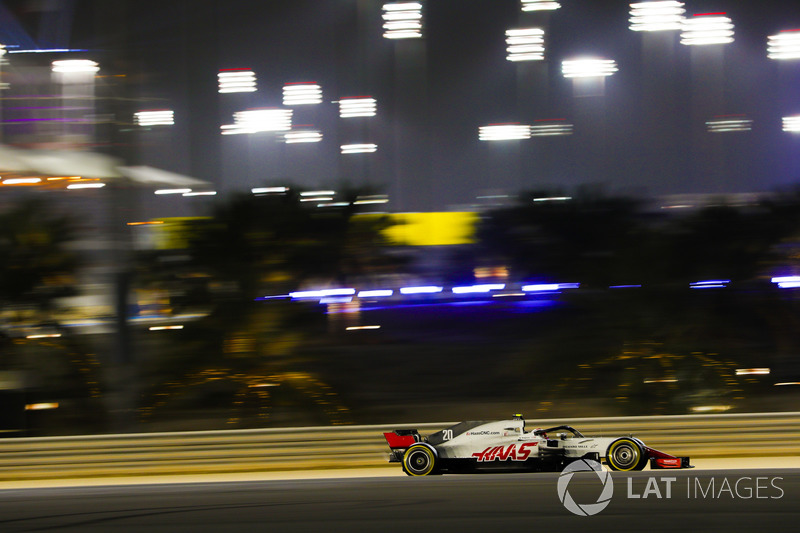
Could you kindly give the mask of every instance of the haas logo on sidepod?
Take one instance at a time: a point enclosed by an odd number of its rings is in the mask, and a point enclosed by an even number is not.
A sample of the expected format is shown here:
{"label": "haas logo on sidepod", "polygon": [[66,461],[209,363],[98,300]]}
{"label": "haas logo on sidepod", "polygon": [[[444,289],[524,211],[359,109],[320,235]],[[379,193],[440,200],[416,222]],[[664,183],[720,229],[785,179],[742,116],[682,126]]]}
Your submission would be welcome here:
{"label": "haas logo on sidepod", "polygon": [[472,457],[476,457],[478,462],[487,462],[495,460],[506,461],[506,460],[519,461],[524,461],[528,459],[532,451],[531,448],[537,446],[539,442],[531,442],[522,444],[517,448],[517,444],[512,444],[508,446],[489,447],[481,452],[472,453]]}

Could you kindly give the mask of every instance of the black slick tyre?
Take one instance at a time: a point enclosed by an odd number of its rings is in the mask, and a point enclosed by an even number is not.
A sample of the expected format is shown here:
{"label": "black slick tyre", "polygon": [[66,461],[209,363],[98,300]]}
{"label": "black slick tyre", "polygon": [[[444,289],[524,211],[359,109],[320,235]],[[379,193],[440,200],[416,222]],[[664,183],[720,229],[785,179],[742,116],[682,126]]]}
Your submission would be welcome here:
{"label": "black slick tyre", "polygon": [[437,464],[437,455],[435,450],[432,446],[422,443],[418,443],[409,447],[406,451],[403,457],[403,469],[406,474],[416,477],[434,474]]}
{"label": "black slick tyre", "polygon": [[612,442],[606,453],[606,462],[610,469],[616,471],[630,471],[641,470],[646,466],[647,458],[644,449],[640,443],[633,439],[629,438],[621,438]]}

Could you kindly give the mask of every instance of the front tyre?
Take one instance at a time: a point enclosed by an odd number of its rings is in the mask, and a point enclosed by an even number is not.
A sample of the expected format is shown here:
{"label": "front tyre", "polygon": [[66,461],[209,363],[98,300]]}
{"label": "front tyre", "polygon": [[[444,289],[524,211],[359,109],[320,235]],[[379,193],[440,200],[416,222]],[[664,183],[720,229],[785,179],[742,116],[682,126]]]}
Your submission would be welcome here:
{"label": "front tyre", "polygon": [[409,447],[406,451],[403,457],[403,469],[409,476],[423,476],[433,474],[436,467],[437,457],[435,450],[429,445],[421,443],[417,443]]}
{"label": "front tyre", "polygon": [[628,471],[641,470],[646,466],[647,460],[643,447],[636,440],[629,438],[620,438],[611,443],[606,454],[606,461],[610,469],[616,471]]}

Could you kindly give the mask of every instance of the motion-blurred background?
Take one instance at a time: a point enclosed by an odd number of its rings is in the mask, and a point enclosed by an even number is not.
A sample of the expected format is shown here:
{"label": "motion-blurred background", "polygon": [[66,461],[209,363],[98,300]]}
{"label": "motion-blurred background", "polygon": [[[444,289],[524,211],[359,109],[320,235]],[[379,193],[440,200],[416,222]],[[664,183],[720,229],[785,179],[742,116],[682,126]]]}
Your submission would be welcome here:
{"label": "motion-blurred background", "polygon": [[522,411],[530,418],[800,410],[800,30],[800,8],[796,2],[657,1],[632,4],[617,1],[431,0],[417,2],[194,0],[3,0],[0,5],[0,436],[415,422],[494,418]]}

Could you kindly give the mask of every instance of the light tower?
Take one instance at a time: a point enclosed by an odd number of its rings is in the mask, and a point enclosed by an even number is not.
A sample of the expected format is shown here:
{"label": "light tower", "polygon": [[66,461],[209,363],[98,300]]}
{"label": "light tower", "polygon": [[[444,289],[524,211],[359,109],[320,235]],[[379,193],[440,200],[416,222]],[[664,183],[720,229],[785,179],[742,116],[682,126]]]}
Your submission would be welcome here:
{"label": "light tower", "polygon": [[[528,123],[552,116],[550,101],[550,63],[547,50],[550,31],[551,17],[556,15],[561,6],[560,2],[549,0],[521,0],[517,20],[518,26],[507,31],[508,59],[514,62],[517,80],[517,118]],[[539,141],[520,145],[518,160],[518,189],[534,188],[537,183],[554,179],[556,172],[554,165],[559,156],[554,152],[552,143]]]}
{"label": "light tower", "polygon": [[394,148],[393,152],[395,173],[390,198],[392,211],[427,211],[435,204],[434,199],[435,194],[431,187],[430,172],[430,148],[426,67],[427,61],[424,16],[424,4],[420,2],[393,2],[382,5],[383,36],[391,45],[394,54],[394,104],[392,121],[394,129]]}
{"label": "light tower", "polygon": [[798,150],[798,134],[800,130],[800,96],[797,89],[800,84],[800,29],[794,29],[781,31],[768,37],[767,48],[767,54],[776,66],[777,72],[777,103],[781,116],[782,130],[786,133],[781,140],[781,145],[784,153],[789,154],[792,170],[786,174],[796,177],[800,172],[800,150]]}
{"label": "light tower", "polygon": [[[676,59],[679,33],[683,28],[685,9],[683,2],[671,0],[634,3],[630,5],[629,29],[641,35],[642,103],[643,126],[646,133],[646,139],[636,152],[641,158],[636,162],[641,170],[652,177],[651,183],[664,184],[666,191],[685,175],[688,140],[681,133],[680,115],[673,111],[679,107]],[[651,142],[657,138],[662,142]]]}
{"label": "light tower", "polygon": [[61,87],[62,109],[62,131],[60,137],[60,143],[65,147],[77,147],[81,148],[94,142],[95,134],[93,121],[86,118],[95,115],[95,76],[99,69],[98,64],[91,60],[85,59],[53,60],[51,69],[54,81]]}
{"label": "light tower", "polygon": [[608,137],[606,115],[606,80],[619,71],[615,60],[602,57],[579,57],[562,61],[562,75],[571,82],[573,94],[573,106],[575,118],[575,139],[573,144],[580,155],[572,161],[573,169],[572,173],[578,181],[574,185],[587,182],[605,181],[610,171],[611,157],[608,153]]}
{"label": "light tower", "polygon": [[727,114],[724,89],[725,85],[724,51],[726,46],[734,41],[734,26],[731,19],[724,13],[715,12],[697,14],[684,20],[682,29],[680,43],[691,48],[692,99],[692,143],[695,168],[693,179],[695,192],[715,193],[724,192],[729,186],[731,179],[726,168],[725,146],[723,144],[723,136],[709,134],[706,124],[713,117]]}

